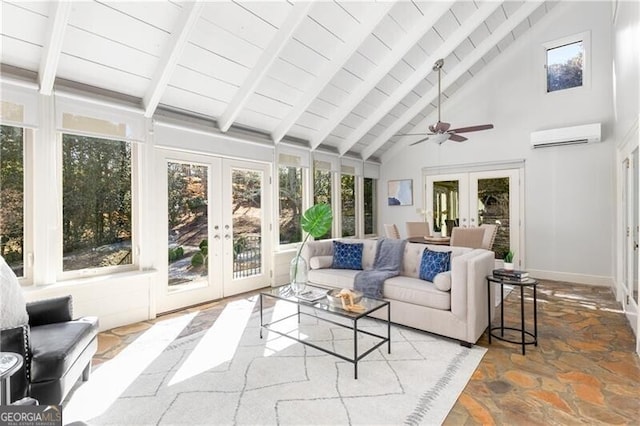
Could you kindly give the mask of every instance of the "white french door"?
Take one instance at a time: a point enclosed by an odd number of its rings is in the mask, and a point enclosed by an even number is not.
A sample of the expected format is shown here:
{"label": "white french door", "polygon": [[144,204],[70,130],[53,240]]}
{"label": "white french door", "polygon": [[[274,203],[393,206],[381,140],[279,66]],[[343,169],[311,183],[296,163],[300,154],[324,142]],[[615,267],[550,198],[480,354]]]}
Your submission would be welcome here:
{"label": "white french door", "polygon": [[433,230],[450,235],[453,226],[475,227],[485,224],[499,224],[498,231],[493,248],[497,259],[501,259],[508,250],[514,251],[516,264],[523,268],[522,260],[524,256],[522,240],[521,196],[520,169],[497,170],[436,175],[426,175],[425,197],[427,215]]}
{"label": "white french door", "polygon": [[159,150],[157,166],[159,187],[157,202],[161,232],[158,246],[157,259],[165,259],[160,269],[163,284],[157,286],[156,311],[160,313],[264,287],[270,285],[271,257],[269,222],[271,207],[269,166],[265,164],[198,155],[167,150]]}
{"label": "white french door", "polygon": [[639,294],[639,261],[640,257],[639,248],[640,237],[639,233],[640,229],[639,207],[640,203],[640,192],[639,173],[640,169],[639,158],[639,150],[635,149],[623,162],[623,180],[624,184],[623,193],[623,230],[624,234],[623,265],[624,301],[625,313],[637,339],[639,335],[638,324],[638,317],[640,301]]}

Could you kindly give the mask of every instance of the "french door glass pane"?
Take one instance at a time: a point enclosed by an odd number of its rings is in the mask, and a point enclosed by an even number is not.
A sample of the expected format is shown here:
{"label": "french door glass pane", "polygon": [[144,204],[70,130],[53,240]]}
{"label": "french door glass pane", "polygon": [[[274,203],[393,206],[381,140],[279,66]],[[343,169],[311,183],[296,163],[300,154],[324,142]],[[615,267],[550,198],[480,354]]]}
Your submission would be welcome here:
{"label": "french door glass pane", "polygon": [[16,275],[21,278],[24,274],[23,252],[24,242],[24,175],[23,138],[24,132],[22,128],[2,125],[1,129],[0,148],[0,206],[3,206],[0,210],[0,253]]}
{"label": "french door glass pane", "polygon": [[496,254],[496,258],[502,259],[510,248],[510,223],[509,219],[510,215],[509,204],[509,177],[503,177],[501,178],[478,179],[477,209],[478,219],[478,225],[485,224],[498,224],[498,230],[495,241],[493,246],[493,250]]}
{"label": "french door glass pane", "polygon": [[342,227],[342,237],[346,237],[355,236],[356,232],[355,217],[355,175],[342,174],[341,177],[341,205]]}
{"label": "french door glass pane", "polygon": [[204,281],[208,276],[208,166],[185,163],[168,162],[168,225],[169,232],[168,241],[169,291],[182,289],[186,285],[196,281]]}
{"label": "french door glass pane", "polygon": [[[314,204],[319,204],[323,203],[331,206],[332,200],[332,172],[327,170],[315,169],[314,174]],[[326,239],[331,238],[331,228],[327,233],[318,239]]]}
{"label": "french door glass pane", "polygon": [[441,232],[443,224],[449,235],[453,226],[458,226],[459,216],[459,180],[452,180],[450,181],[437,181],[433,183],[433,228],[435,232]]}
{"label": "french door glass pane", "polygon": [[131,212],[132,208],[131,147],[129,142],[66,134],[62,137],[63,210],[62,225],[63,247],[63,271],[67,271],[132,264],[131,239],[132,235]]}
{"label": "french door glass pane", "polygon": [[262,222],[262,200],[263,172],[239,169],[232,169],[232,209],[233,231],[233,278],[241,278],[262,274],[262,246],[261,242]]}

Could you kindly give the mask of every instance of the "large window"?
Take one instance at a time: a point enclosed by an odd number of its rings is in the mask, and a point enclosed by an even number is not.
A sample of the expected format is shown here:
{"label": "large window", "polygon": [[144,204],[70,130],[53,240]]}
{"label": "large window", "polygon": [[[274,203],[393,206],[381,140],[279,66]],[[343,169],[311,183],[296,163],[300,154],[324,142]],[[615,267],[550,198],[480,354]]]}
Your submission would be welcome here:
{"label": "large window", "polygon": [[[319,204],[323,203],[332,206],[332,172],[329,170],[315,168],[314,173],[314,204]],[[331,230],[330,230],[319,239],[327,239],[331,238]]]}
{"label": "large window", "polygon": [[341,213],[342,237],[351,237],[356,235],[356,193],[355,188],[356,176],[349,174],[341,174]]}
{"label": "large window", "polygon": [[300,220],[302,213],[302,183],[303,175],[301,167],[285,166],[280,165],[279,168],[279,199],[280,213],[279,220],[280,244],[287,244],[302,242],[302,236],[300,224]]}
{"label": "large window", "polygon": [[365,235],[377,234],[377,217],[376,213],[377,197],[376,198],[377,190],[377,180],[372,178],[364,178],[364,225],[364,231]]}
{"label": "large window", "polygon": [[63,271],[71,271],[119,266],[132,264],[132,168],[131,147],[128,142],[67,134],[62,135],[63,208],[62,223]]}
{"label": "large window", "polygon": [[24,277],[24,132],[23,128],[1,125],[0,149],[0,253],[18,277]]}

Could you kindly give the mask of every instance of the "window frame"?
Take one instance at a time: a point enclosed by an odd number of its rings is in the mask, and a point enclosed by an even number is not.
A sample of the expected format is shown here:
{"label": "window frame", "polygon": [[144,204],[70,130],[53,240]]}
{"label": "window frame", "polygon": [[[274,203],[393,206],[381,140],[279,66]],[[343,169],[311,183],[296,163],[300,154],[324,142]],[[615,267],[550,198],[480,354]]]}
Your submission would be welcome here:
{"label": "window frame", "polygon": [[[591,35],[590,31],[583,32],[570,35],[543,43],[541,47],[541,60],[543,72],[541,80],[542,84],[542,91],[545,95],[556,96],[563,94],[570,94],[586,90],[590,90],[591,86]],[[547,58],[547,52],[553,49],[572,44],[581,41],[583,44],[584,57],[583,55],[582,85],[578,86],[549,92],[547,82],[548,69]]]}

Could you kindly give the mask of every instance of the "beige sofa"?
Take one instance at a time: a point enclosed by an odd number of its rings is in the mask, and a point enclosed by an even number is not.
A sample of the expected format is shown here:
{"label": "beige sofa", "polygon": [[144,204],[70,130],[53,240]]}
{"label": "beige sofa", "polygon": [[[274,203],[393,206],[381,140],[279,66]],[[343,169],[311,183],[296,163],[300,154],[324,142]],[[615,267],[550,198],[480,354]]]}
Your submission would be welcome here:
{"label": "beige sofa", "polygon": [[[472,346],[487,328],[488,322],[487,282],[485,278],[494,269],[494,254],[489,250],[410,243],[406,243],[400,275],[384,281],[383,298],[390,301],[392,322],[456,339],[466,346]],[[309,266],[308,280],[310,284],[333,288],[353,288],[355,276],[360,270],[332,269],[333,242],[329,240],[307,242],[301,255],[306,259]],[[437,276],[434,283],[419,279],[419,271],[422,253],[426,247],[435,251],[451,251],[451,271]],[[354,243],[363,243],[362,265],[364,270],[372,269],[378,240],[366,240],[348,239],[341,242]],[[494,303],[491,303],[492,318],[495,310]],[[378,315],[386,317],[386,312],[382,312]],[[493,302],[493,286],[490,293]]]}

